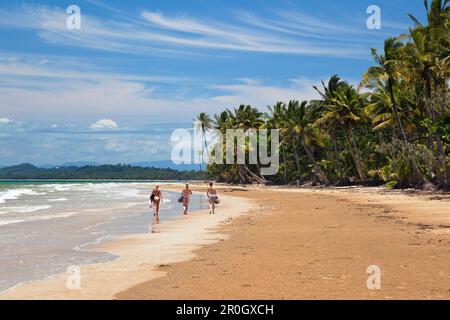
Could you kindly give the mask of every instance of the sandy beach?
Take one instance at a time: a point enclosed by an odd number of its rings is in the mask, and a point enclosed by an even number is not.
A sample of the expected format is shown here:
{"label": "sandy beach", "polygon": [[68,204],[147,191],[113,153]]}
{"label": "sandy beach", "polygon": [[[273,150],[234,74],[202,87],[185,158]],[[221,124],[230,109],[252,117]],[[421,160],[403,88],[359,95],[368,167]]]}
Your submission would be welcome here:
{"label": "sandy beach", "polygon": [[[221,193],[230,194],[243,201],[249,199],[255,204],[250,212],[235,219],[232,223],[221,226],[219,232],[227,235],[229,239],[205,246],[195,252],[193,259],[185,262],[163,266],[166,276],[140,284],[115,296],[120,299],[450,299],[450,196],[414,192],[387,191],[381,188],[311,189],[249,188],[222,188]],[[367,289],[367,267],[375,264],[381,269],[381,290],[371,290]]]}
{"label": "sandy beach", "polygon": [[[340,188],[326,189],[218,186],[221,202],[216,215],[209,215],[208,210],[198,211],[183,219],[169,221],[155,226],[153,233],[125,236],[93,246],[89,250],[112,253],[121,257],[115,261],[81,266],[81,290],[69,290],[66,285],[68,276],[65,272],[50,279],[24,284],[0,294],[0,299],[450,299],[450,194],[390,191],[382,188]],[[381,274],[381,290],[367,289],[367,268],[372,265],[380,266]],[[205,192],[204,188],[193,185],[194,191]],[[169,190],[180,186],[163,186]]]}
{"label": "sandy beach", "polygon": [[191,259],[195,256],[194,251],[203,246],[222,240],[227,237],[214,228],[243,213],[251,207],[246,200],[236,202],[224,195],[221,215],[209,215],[208,210],[200,210],[178,220],[169,221],[152,226],[152,233],[124,236],[84,248],[91,251],[108,252],[120,257],[112,262],[82,265],[80,269],[81,281],[81,289],[68,289],[67,283],[70,274],[62,273],[46,280],[31,282],[17,286],[0,294],[0,299],[113,299],[118,293],[140,283],[166,275],[165,268],[170,264]]}

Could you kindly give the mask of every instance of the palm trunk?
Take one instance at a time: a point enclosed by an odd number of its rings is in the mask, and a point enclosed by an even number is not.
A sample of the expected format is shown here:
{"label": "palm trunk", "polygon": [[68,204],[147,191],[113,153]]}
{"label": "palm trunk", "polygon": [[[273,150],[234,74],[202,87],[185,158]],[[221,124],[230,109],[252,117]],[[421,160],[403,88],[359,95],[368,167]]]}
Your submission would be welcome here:
{"label": "palm trunk", "polygon": [[261,176],[256,174],[249,169],[245,164],[244,167],[244,168],[249,176],[255,181],[259,184],[264,184],[268,182],[265,178]]}
{"label": "palm trunk", "polygon": [[[206,150],[207,154],[208,152],[208,147],[206,139],[205,132],[203,132],[203,137]],[[203,148],[202,149],[202,163],[204,158]],[[206,170],[205,168],[204,179],[205,181],[206,179]]]}
{"label": "palm trunk", "polygon": [[244,171],[241,166],[243,166],[238,164],[237,167],[237,172],[239,179],[239,183],[247,184],[248,182],[248,178],[244,173]]}
{"label": "palm trunk", "polygon": [[388,80],[388,85],[392,103],[395,116],[401,132],[403,140],[404,140],[407,145],[409,143],[405,132],[403,127],[402,122],[399,116],[398,109],[395,99],[394,95],[392,81],[390,77]]}
{"label": "palm trunk", "polygon": [[208,145],[206,139],[205,132],[203,135],[205,147],[207,154],[208,152]]}
{"label": "palm trunk", "polygon": [[242,183],[251,183],[255,181],[259,184],[263,184],[267,183],[267,180],[262,177],[259,176],[254,173],[244,164],[238,164],[238,173]]}
{"label": "palm trunk", "polygon": [[[439,132],[436,132],[435,137],[436,144],[437,150],[436,158],[437,162],[436,175],[440,181],[439,180],[439,184],[445,187],[450,187],[450,170],[447,163],[445,154],[443,148],[442,140]],[[432,103],[432,119],[434,125],[438,122],[436,118],[437,114],[435,107],[436,104],[438,104],[438,82],[436,78],[434,78],[434,95],[436,100],[435,103]],[[441,174],[439,166],[443,166],[444,172],[445,177]],[[441,112],[445,111],[443,106],[441,104]]]}
{"label": "palm trunk", "polygon": [[332,133],[333,145],[334,153],[338,169],[339,182],[341,182],[342,179],[344,175],[343,173],[342,166],[340,161],[339,156],[337,145],[337,142],[336,133],[334,129]]}
{"label": "palm trunk", "polygon": [[313,164],[314,170],[314,175],[319,178],[319,180],[323,181],[326,185],[329,185],[330,183],[328,179],[321,169],[318,165],[315,158],[313,153],[309,149],[306,145],[303,144],[303,148],[304,148],[306,154],[310,160]]}
{"label": "palm trunk", "polygon": [[283,160],[284,170],[283,176],[284,178],[284,182],[286,185],[287,181],[287,168],[286,155],[286,151],[284,147],[282,149]]}
{"label": "palm trunk", "polygon": [[294,160],[296,165],[297,173],[297,177],[299,177],[300,173],[300,167],[298,151],[296,142],[294,139],[293,146],[293,152]]}
{"label": "palm trunk", "polygon": [[346,128],[344,131],[346,140],[349,147],[350,152],[354,161],[358,174],[359,175],[362,182],[363,183],[365,183],[365,176],[364,174],[358,158],[357,157],[354,150],[352,146],[352,142],[351,142],[349,134],[350,128]]}

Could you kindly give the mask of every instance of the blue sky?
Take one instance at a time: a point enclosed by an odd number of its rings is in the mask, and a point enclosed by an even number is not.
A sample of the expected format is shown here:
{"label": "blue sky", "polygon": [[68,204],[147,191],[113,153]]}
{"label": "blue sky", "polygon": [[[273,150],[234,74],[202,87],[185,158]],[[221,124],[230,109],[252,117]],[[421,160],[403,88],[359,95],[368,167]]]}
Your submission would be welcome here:
{"label": "blue sky", "polygon": [[[411,23],[406,13],[412,13],[424,20],[423,1],[400,0],[286,1],[220,1],[216,0],[110,1],[97,0],[75,1],[0,1],[0,166],[28,162],[39,164],[58,164],[75,161],[93,161],[105,163],[124,163],[170,159],[170,133],[176,128],[192,127],[192,119],[201,111],[213,114],[223,109],[247,103],[262,109],[279,101],[293,99],[304,100],[316,97],[312,86],[336,73],[350,82],[357,83],[363,73],[372,63],[370,48],[380,48],[385,38],[406,32]],[[66,8],[74,3],[81,8],[81,30],[68,30]],[[378,5],[381,9],[381,30],[369,30],[366,26],[368,5]]]}

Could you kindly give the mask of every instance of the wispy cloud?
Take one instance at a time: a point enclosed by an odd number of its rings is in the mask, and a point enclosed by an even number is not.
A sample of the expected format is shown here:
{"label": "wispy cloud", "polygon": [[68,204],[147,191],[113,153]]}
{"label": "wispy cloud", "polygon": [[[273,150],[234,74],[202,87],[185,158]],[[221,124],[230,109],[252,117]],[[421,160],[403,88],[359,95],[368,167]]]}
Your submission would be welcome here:
{"label": "wispy cloud", "polygon": [[47,78],[52,79],[100,81],[105,80],[139,81],[153,83],[175,83],[182,82],[184,83],[196,81],[195,79],[186,77],[174,76],[173,77],[160,75],[143,75],[128,73],[114,73],[102,70],[93,65],[75,62],[64,59],[40,59],[16,56],[0,56],[0,82],[2,78],[11,79],[11,77],[23,78]]}
{"label": "wispy cloud", "polygon": [[127,17],[111,20],[83,14],[81,30],[66,30],[66,20],[67,16],[63,10],[49,7],[24,5],[18,9],[0,9],[0,25],[12,28],[24,28],[36,30],[41,38],[52,44],[82,47],[92,49],[145,55],[158,54],[193,54],[195,49],[288,54],[338,56],[343,57],[360,57],[367,52],[358,43],[346,41],[344,37],[333,43],[314,41],[310,38],[319,38],[330,32],[353,33],[351,29],[328,24],[310,18],[300,17],[306,22],[301,24],[297,22],[299,17],[289,13],[280,13],[286,21],[275,24],[270,21],[266,24],[252,15],[243,16],[232,23],[199,17],[194,18],[186,15],[167,16],[160,12],[143,11],[134,18]]}

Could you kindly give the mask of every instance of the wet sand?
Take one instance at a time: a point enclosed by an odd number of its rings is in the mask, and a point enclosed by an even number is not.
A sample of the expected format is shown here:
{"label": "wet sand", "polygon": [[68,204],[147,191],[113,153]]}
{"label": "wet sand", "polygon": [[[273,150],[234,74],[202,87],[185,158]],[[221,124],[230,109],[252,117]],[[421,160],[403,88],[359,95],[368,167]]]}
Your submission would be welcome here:
{"label": "wet sand", "polygon": [[[214,243],[227,237],[217,232],[216,227],[245,212],[250,206],[247,201],[234,201],[229,197],[223,196],[222,214],[209,215],[208,210],[196,211],[180,219],[168,221],[157,225],[153,225],[153,234],[144,234],[130,235],[111,240],[86,248],[91,251],[108,252],[121,257],[111,262],[84,265],[80,266],[81,288],[72,290],[68,289],[67,282],[73,285],[71,274],[62,273],[46,280],[32,282],[20,285],[0,294],[0,299],[113,299],[116,294],[142,282],[161,277],[167,274],[164,270],[165,266],[195,257],[193,252],[202,246]],[[182,215],[182,210],[180,206],[180,218]]]}
{"label": "wet sand", "polygon": [[[189,261],[168,264],[158,267],[163,277],[142,283],[114,296],[119,299],[450,299],[450,196],[413,192],[387,191],[381,188],[303,189],[270,188],[260,187],[238,188],[221,187],[218,192],[252,202],[255,206],[246,214],[233,218],[232,223],[223,225],[216,232],[226,235],[223,240],[197,249]],[[369,290],[367,286],[367,268],[372,265],[380,266],[381,273],[381,289]]]}

